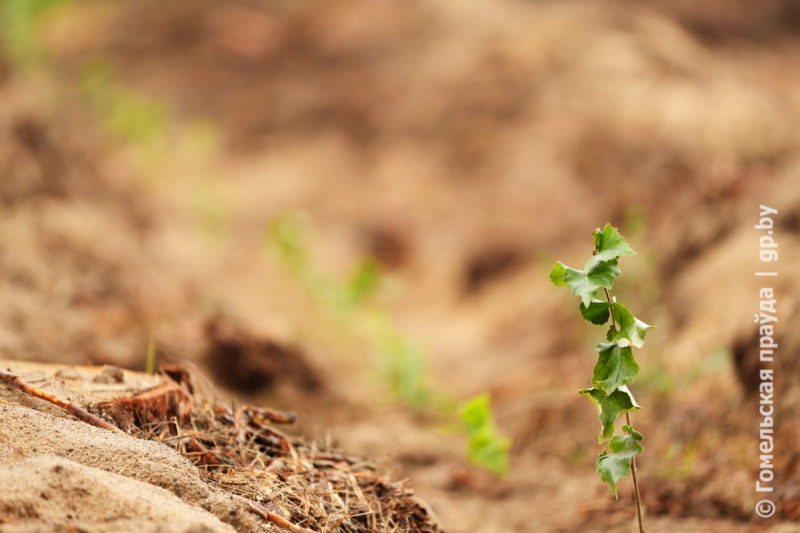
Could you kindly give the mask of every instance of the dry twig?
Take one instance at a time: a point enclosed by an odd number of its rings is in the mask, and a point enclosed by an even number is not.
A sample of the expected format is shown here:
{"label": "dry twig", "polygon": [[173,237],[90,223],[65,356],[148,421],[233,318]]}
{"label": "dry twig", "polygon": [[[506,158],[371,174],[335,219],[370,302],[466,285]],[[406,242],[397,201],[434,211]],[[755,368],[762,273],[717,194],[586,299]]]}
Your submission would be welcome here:
{"label": "dry twig", "polygon": [[28,395],[48,401],[64,409],[77,418],[87,423],[100,428],[112,431],[121,435],[129,436],[116,427],[89,413],[73,402],[69,401],[37,388],[27,383],[18,375],[6,370],[0,370],[0,380],[18,389]]}
{"label": "dry twig", "polygon": [[269,511],[261,505],[238,495],[228,493],[234,498],[240,501],[246,505],[248,509],[278,526],[289,529],[298,533],[317,533],[316,531],[295,525],[276,513]]}

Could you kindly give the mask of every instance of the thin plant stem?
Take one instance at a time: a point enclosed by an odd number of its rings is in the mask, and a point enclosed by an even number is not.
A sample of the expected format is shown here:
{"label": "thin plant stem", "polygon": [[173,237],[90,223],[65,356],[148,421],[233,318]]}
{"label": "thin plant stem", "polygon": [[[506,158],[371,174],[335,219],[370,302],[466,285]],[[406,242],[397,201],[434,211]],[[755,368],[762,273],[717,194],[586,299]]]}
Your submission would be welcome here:
{"label": "thin plant stem", "polygon": [[[644,533],[643,522],[643,518],[641,504],[641,499],[638,486],[637,471],[635,457],[631,457],[631,470],[636,504],[639,529],[640,533]],[[632,427],[631,422],[630,414],[628,411],[626,414],[627,425]]]}
{"label": "thin plant stem", "polygon": [[[639,532],[644,533],[641,501],[636,470],[636,462],[635,457],[631,457],[631,470],[636,503]],[[613,327],[616,329],[617,325],[614,316],[613,308],[610,308],[609,310]],[[613,301],[607,288],[604,288],[605,295],[609,304]],[[632,427],[631,421],[630,412],[626,412],[627,425]]]}
{"label": "thin plant stem", "polygon": [[[617,324],[614,316],[613,309],[614,308],[610,308],[609,310],[613,327],[617,330]],[[609,289],[603,288],[606,297],[608,302],[612,304],[613,301],[608,290]]]}

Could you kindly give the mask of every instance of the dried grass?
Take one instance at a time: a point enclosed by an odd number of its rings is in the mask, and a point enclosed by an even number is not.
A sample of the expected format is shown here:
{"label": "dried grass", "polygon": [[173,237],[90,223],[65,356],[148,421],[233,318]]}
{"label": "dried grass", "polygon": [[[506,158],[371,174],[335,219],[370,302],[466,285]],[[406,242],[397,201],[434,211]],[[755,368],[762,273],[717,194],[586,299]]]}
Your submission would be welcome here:
{"label": "dried grass", "polygon": [[187,392],[183,413],[189,416],[152,419],[140,415],[153,411],[141,410],[132,417],[135,423],[128,431],[141,438],[159,441],[179,451],[197,466],[208,483],[247,500],[259,515],[267,512],[276,514],[297,526],[317,532],[356,533],[437,533],[441,531],[430,511],[403,483],[390,481],[385,466],[346,454],[328,445],[286,434],[273,424],[292,422],[294,415],[248,406],[233,409],[218,399],[211,401],[194,392],[189,381],[181,384]]}

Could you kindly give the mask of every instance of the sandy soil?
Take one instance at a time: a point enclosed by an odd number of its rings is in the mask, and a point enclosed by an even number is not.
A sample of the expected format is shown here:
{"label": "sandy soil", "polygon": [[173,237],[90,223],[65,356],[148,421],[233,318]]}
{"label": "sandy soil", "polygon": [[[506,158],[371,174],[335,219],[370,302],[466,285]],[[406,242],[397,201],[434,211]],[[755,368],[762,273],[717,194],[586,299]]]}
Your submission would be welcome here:
{"label": "sandy soil", "polygon": [[[229,532],[236,531],[208,513],[185,503],[169,492],[107,471],[90,468],[64,458],[42,455],[34,458],[21,460],[2,468],[4,484],[2,511],[7,520],[40,521],[40,525],[26,527],[4,527],[4,531],[32,531],[42,528],[42,523],[66,524],[89,531],[198,531]],[[70,439],[71,434],[62,436]]]}
{"label": "sandy soil", "polygon": [[[87,531],[103,531],[116,529],[182,531],[261,531],[253,516],[230,497],[216,492],[201,479],[197,470],[186,458],[163,444],[121,435],[83,423],[59,407],[2,384],[0,388],[0,408],[3,423],[0,427],[0,461],[3,465],[3,490],[0,496],[0,516],[21,527],[28,521],[33,531],[45,524],[88,528]],[[18,373],[28,382],[90,410],[99,397],[75,386],[80,368],[72,369],[72,387],[51,374],[71,367],[48,367],[4,361],[2,366]],[[132,390],[147,390],[153,387],[141,383]],[[51,375],[45,379],[43,372]]]}

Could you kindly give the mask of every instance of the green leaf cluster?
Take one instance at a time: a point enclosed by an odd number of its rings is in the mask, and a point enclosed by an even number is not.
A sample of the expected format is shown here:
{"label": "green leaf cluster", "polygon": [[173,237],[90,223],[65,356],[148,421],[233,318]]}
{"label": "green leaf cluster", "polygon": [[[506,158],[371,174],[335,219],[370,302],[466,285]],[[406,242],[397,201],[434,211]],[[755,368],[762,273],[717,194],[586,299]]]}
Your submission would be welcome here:
{"label": "green leaf cluster", "polygon": [[592,300],[588,307],[581,303],[580,310],[582,317],[594,324],[601,325],[607,323],[612,311],[619,330],[610,325],[606,338],[609,342],[627,340],[630,345],[640,348],[644,345],[646,330],[655,328],[634,317],[630,311],[621,304],[614,302],[607,302],[596,300]]}
{"label": "green leaf cluster", "polygon": [[633,348],[640,348],[644,345],[646,332],[653,327],[638,319],[623,305],[614,301],[602,301],[594,298],[600,288],[606,297],[616,278],[621,272],[618,262],[620,257],[635,254],[617,229],[608,224],[604,228],[595,230],[593,255],[585,264],[583,270],[578,270],[557,262],[549,276],[555,286],[568,288],[571,293],[580,298],[579,310],[582,318],[596,325],[604,325],[611,321],[606,336],[606,342],[597,344],[598,359],[594,368],[591,388],[582,389],[578,392],[587,397],[597,409],[602,428],[598,439],[601,443],[610,440],[609,446],[611,453],[603,451],[598,458],[597,469],[602,481],[609,483],[616,497],[616,482],[628,474],[633,456],[642,452],[640,442],[644,438],[630,426],[622,426],[627,435],[614,435],[616,420],[621,414],[641,409],[628,388],[640,370],[633,354]]}
{"label": "green leaf cluster", "polygon": [[558,287],[567,287],[573,295],[580,297],[584,306],[589,306],[596,291],[601,288],[612,289],[615,278],[621,273],[618,263],[618,257],[635,254],[615,228],[609,224],[602,230],[594,230],[595,253],[586,263],[583,270],[579,270],[566,266],[558,261],[550,274],[551,281]]}

